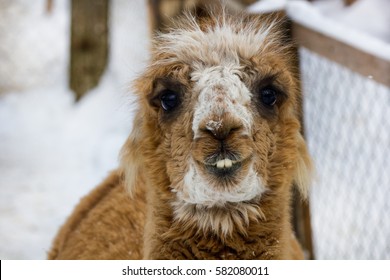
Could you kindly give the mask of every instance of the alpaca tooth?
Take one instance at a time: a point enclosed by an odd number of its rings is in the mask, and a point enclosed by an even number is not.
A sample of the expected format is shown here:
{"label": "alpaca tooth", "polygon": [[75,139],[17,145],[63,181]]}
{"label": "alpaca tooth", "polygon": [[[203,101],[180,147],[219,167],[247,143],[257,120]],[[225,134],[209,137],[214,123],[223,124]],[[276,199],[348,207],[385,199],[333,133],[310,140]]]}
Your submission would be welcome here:
{"label": "alpaca tooth", "polygon": [[225,161],[223,160],[221,160],[217,162],[217,168],[219,168],[220,169],[225,167]]}
{"label": "alpaca tooth", "polygon": [[215,166],[220,169],[224,168],[228,168],[232,167],[233,163],[233,161],[229,159],[222,159],[215,163]]}
{"label": "alpaca tooth", "polygon": [[228,168],[232,167],[232,163],[233,164],[231,160],[229,159],[225,159],[224,162],[225,167]]}

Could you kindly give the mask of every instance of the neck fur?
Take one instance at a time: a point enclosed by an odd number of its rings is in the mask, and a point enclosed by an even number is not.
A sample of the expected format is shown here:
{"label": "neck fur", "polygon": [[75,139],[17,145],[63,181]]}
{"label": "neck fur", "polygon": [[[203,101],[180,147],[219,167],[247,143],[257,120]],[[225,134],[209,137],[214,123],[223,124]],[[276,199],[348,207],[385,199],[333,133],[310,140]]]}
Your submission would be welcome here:
{"label": "neck fur", "polygon": [[263,195],[261,199],[256,199],[249,202],[228,203],[223,207],[206,207],[186,203],[174,202],[174,194],[165,192],[153,192],[148,192],[147,203],[147,221],[145,226],[144,249],[144,259],[271,259],[288,258],[282,248],[287,248],[286,243],[292,233],[289,218],[288,208],[282,205],[288,205],[289,192],[274,192]]}

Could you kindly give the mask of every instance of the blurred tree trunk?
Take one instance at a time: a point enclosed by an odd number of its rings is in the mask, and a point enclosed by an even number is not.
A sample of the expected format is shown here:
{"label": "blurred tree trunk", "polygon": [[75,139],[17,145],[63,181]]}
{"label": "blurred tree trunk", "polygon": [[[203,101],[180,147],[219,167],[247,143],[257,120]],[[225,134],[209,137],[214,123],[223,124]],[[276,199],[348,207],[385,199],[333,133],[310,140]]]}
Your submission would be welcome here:
{"label": "blurred tree trunk", "polygon": [[71,37],[70,72],[70,87],[74,92],[76,96],[77,101],[89,90],[97,86],[107,64],[108,52],[108,18],[109,0],[72,0],[71,17]]}
{"label": "blurred tree trunk", "polygon": [[345,5],[348,6],[353,4],[358,0],[344,0]]}
{"label": "blurred tree trunk", "polygon": [[51,13],[53,9],[53,0],[47,0],[46,3],[46,11],[47,13]]}

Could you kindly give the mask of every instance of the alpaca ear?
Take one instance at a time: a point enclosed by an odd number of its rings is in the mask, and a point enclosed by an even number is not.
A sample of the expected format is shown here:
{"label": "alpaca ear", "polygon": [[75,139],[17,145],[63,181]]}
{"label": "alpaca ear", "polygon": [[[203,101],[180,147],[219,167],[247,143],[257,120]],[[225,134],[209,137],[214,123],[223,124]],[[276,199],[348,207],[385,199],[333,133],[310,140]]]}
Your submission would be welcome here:
{"label": "alpaca ear", "polygon": [[137,180],[139,176],[140,168],[142,165],[142,154],[141,150],[143,137],[143,130],[142,115],[140,111],[138,111],[134,119],[133,124],[132,131],[121,150],[120,155],[120,166],[124,176],[125,186],[129,193],[132,195],[136,186]]}
{"label": "alpaca ear", "polygon": [[298,142],[298,155],[297,162],[295,168],[294,180],[296,185],[302,196],[305,200],[308,197],[309,189],[312,179],[312,162],[305,141],[299,132],[297,138]]}

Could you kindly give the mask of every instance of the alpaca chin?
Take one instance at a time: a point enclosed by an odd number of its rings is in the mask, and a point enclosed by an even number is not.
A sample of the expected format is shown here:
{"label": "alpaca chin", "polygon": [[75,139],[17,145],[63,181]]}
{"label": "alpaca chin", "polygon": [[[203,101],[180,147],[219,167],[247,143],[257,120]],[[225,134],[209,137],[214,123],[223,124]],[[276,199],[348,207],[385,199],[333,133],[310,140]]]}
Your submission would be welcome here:
{"label": "alpaca chin", "polygon": [[177,192],[177,199],[185,203],[208,207],[223,206],[227,203],[234,202],[232,203],[248,201],[260,197],[262,193],[267,190],[263,181],[251,166],[243,177],[242,179],[231,180],[224,178],[215,178],[209,175],[202,175],[202,171],[192,162],[183,180],[183,185]]}

